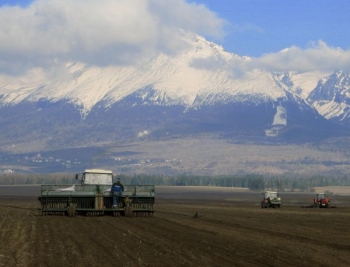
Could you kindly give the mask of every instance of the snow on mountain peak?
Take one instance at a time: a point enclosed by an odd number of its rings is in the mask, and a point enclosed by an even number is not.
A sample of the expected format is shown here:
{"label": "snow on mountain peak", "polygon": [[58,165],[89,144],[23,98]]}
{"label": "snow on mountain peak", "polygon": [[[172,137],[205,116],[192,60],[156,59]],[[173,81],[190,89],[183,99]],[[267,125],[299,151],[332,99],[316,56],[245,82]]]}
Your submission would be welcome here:
{"label": "snow on mountain peak", "polygon": [[319,113],[327,119],[332,119],[337,118],[341,121],[346,119],[350,117],[350,112],[348,104],[350,93],[350,75],[342,71],[336,71],[319,82],[316,88],[312,91],[308,97],[308,101],[313,107],[317,109]]}
{"label": "snow on mountain peak", "polygon": [[[41,99],[46,99],[53,102],[64,100],[73,103],[80,109],[83,116],[89,113],[96,103],[102,101],[108,106],[143,88],[151,88],[158,93],[158,98],[164,99],[163,104],[180,104],[188,107],[214,103],[216,101],[234,101],[235,97],[241,101],[253,95],[261,100],[285,98],[285,84],[277,80],[271,73],[256,69],[237,76],[235,72],[241,63],[251,59],[227,52],[220,45],[207,41],[204,37],[191,33],[184,33],[183,40],[187,45],[186,49],[175,55],[160,54],[136,65],[98,67],[85,64],[81,62],[69,62],[63,65],[58,65],[50,70],[33,70],[20,77],[0,76],[0,102],[14,104],[24,101],[37,101]],[[290,76],[295,88],[304,87],[306,94],[314,88],[317,80],[323,74],[314,74],[313,79],[306,75],[294,74]]]}
{"label": "snow on mountain peak", "polygon": [[288,78],[291,83],[290,85],[290,89],[299,95],[301,98],[306,99],[312,90],[316,88],[317,85],[320,80],[325,78],[325,77],[329,76],[330,73],[323,72],[319,71],[315,71],[311,72],[289,72],[288,74]]}

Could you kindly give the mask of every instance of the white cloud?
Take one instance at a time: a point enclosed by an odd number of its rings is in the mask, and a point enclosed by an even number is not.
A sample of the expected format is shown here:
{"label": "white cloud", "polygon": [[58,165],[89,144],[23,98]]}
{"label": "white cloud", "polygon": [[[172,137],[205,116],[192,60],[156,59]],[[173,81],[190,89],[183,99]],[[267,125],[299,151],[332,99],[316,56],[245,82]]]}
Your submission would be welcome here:
{"label": "white cloud", "polygon": [[350,50],[345,51],[341,49],[328,46],[325,42],[319,41],[316,43],[311,43],[309,48],[303,49],[296,47],[291,47],[283,50],[277,53],[270,53],[254,59],[250,62],[248,68],[258,68],[273,71],[313,71],[317,70],[322,71],[333,71],[341,69],[350,71]]}
{"label": "white cloud", "polygon": [[[203,5],[185,2],[187,0],[117,0],[36,0],[30,5],[25,7],[13,6],[6,6],[0,7],[0,73],[23,73],[32,68],[41,67],[51,71],[53,76],[58,74],[50,69],[70,61],[80,61],[101,66],[112,65],[138,64],[143,59],[161,53],[174,54],[185,48],[186,44],[180,36],[183,30],[193,32],[208,37],[219,39],[224,36],[224,28],[227,22],[223,20]],[[333,71],[339,69],[350,70],[350,50],[345,51],[329,46],[322,41],[310,44],[309,48],[290,47],[279,52],[266,54],[258,58],[249,59],[237,57],[231,58],[228,65],[232,72],[234,77],[239,77],[255,69],[262,69],[272,71]],[[201,67],[223,66],[221,60],[215,57],[214,62],[210,59],[194,62],[192,66]],[[264,30],[248,23],[244,28],[261,32]],[[64,76],[64,72],[59,68],[59,77]]]}
{"label": "white cloud", "polygon": [[30,5],[24,8],[16,6],[12,7],[5,6],[0,8],[0,72],[20,72],[32,67],[51,65],[54,60],[63,61],[76,60],[98,65],[121,64],[131,63],[140,61],[144,57],[161,52],[168,53],[176,52],[185,45],[179,37],[180,30],[191,31],[216,38],[223,35],[223,21],[203,5],[188,3],[184,0],[169,0],[165,1],[151,0],[73,0],[36,0]]}
{"label": "white cloud", "polygon": [[257,58],[236,56],[230,57],[219,57],[216,55],[212,55],[206,58],[194,59],[191,64],[192,67],[197,68],[201,68],[211,70],[225,68],[233,79],[238,79],[245,78],[247,74],[254,73],[255,70],[260,70],[276,72],[287,72],[291,71],[298,72],[319,72],[324,73],[333,72],[337,70],[342,70],[350,72],[350,50],[343,50],[339,48],[331,47],[321,40],[317,42],[311,43],[309,47],[305,49],[293,46],[282,50],[276,53],[269,53]]}
{"label": "white cloud", "polygon": [[188,3],[183,0],[160,1],[158,0],[150,0],[149,5],[150,9],[159,20],[159,26],[164,27],[168,29],[179,28],[185,29],[196,33],[200,35],[209,35],[213,37],[218,38],[222,37],[224,33],[222,28],[225,23],[222,19],[219,18],[205,6],[201,4],[192,3]]}
{"label": "white cloud", "polygon": [[[227,67],[233,78],[239,78],[254,70],[261,70],[281,72],[287,72],[291,71],[304,72],[314,71],[329,72],[340,70],[350,71],[350,50],[343,50],[339,48],[330,47],[324,41],[319,41],[316,43],[310,43],[309,47],[305,49],[293,46],[282,50],[276,53],[265,54],[258,58],[236,57],[232,59],[228,62]],[[207,65],[211,65],[209,58],[206,63]],[[217,62],[217,59],[213,57],[212,62]]]}

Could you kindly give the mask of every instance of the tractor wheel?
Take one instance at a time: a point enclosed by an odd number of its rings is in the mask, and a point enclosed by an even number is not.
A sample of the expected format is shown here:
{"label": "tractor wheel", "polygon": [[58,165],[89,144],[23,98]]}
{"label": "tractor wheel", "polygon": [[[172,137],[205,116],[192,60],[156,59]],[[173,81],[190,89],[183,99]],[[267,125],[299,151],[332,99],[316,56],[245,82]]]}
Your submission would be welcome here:
{"label": "tractor wheel", "polygon": [[133,212],[132,207],[128,206],[126,207],[125,208],[125,216],[128,217],[132,217],[133,216]]}
{"label": "tractor wheel", "polygon": [[76,210],[75,207],[71,206],[69,206],[68,209],[68,216],[70,217],[74,217],[75,215]]}

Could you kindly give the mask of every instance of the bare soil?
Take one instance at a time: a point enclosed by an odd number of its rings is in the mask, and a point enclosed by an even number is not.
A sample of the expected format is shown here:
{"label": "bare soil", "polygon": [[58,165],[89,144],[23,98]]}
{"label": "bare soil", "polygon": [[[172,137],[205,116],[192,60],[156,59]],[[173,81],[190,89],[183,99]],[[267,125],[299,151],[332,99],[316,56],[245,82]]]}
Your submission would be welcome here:
{"label": "bare soil", "polygon": [[0,266],[350,266],[350,196],[331,195],[332,204],[338,207],[333,209],[304,209],[300,205],[312,203],[313,194],[281,193],[283,204],[282,209],[261,209],[259,204],[262,194],[241,190],[209,188],[156,187],[156,200],[154,217],[76,216],[72,218],[64,216],[43,216],[38,209],[40,205],[37,199],[39,187],[12,187],[0,187]]}

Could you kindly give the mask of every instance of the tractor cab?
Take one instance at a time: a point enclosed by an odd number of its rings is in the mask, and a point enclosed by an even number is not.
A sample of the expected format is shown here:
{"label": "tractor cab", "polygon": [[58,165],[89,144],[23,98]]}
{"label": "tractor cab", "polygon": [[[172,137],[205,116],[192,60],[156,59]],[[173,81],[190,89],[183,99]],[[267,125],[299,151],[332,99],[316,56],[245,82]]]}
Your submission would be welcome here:
{"label": "tractor cab", "polygon": [[277,192],[267,191],[262,194],[264,194],[264,198],[276,199],[280,196],[279,195]]}
{"label": "tractor cab", "polygon": [[326,198],[328,196],[324,193],[318,193],[317,196],[318,201],[322,201],[321,200]]}
{"label": "tractor cab", "polygon": [[86,184],[87,185],[112,185],[113,181],[113,175],[112,171],[100,169],[87,169],[82,173],[80,173],[76,174],[76,179],[80,181],[82,185]]}

